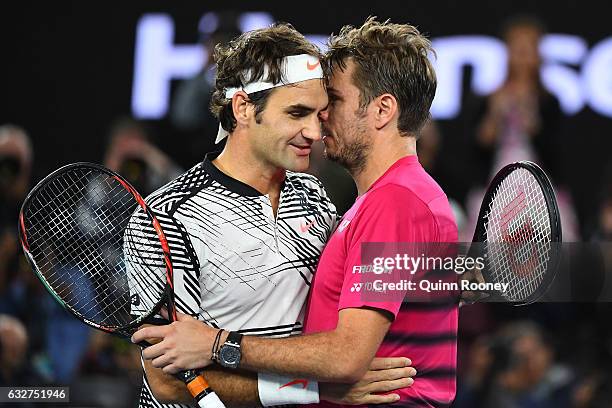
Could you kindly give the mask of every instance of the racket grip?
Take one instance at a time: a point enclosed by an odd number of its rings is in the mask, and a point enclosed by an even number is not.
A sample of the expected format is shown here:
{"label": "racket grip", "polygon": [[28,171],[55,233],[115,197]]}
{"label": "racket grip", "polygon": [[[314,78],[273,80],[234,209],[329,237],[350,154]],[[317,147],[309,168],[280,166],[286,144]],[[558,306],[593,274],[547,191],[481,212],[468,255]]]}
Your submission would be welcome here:
{"label": "racket grip", "polygon": [[191,394],[197,402],[200,408],[225,408],[225,406],[216,393],[211,388],[207,382],[201,374],[198,374],[194,371],[190,370],[182,374],[188,389]]}
{"label": "racket grip", "polygon": [[225,406],[216,393],[214,391],[209,394],[205,395],[203,398],[198,401],[198,406],[201,408],[225,408]]}

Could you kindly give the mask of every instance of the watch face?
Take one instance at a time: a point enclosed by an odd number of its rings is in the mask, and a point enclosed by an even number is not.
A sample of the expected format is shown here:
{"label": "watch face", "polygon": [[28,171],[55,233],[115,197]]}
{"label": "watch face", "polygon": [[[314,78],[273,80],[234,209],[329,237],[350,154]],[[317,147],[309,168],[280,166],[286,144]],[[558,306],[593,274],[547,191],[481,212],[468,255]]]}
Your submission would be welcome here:
{"label": "watch face", "polygon": [[220,351],[220,358],[224,365],[237,365],[239,362],[241,357],[241,353],[239,348],[230,346],[223,346]]}

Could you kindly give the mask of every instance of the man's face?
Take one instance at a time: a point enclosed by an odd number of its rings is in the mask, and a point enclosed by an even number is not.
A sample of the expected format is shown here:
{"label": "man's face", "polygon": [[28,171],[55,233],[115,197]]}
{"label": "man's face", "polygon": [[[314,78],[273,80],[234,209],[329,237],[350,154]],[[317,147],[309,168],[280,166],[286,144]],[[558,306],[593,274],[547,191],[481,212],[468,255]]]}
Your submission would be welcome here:
{"label": "man's face", "polygon": [[308,170],[312,143],[321,139],[321,128],[319,118],[320,113],[325,109],[328,103],[328,98],[321,79],[312,79],[292,85],[276,88],[270,95],[260,117],[259,124],[253,119],[251,124],[252,136],[250,140],[252,150],[259,159],[276,167],[294,171],[304,171]]}
{"label": "man's face", "polygon": [[349,60],[345,69],[335,68],[329,80],[328,92],[329,98],[329,104],[328,108],[321,117],[323,130],[326,157],[342,165],[352,172],[364,168],[368,152],[371,150],[370,127],[368,123],[368,109],[361,109],[359,105],[360,91],[353,83],[352,76],[356,64]]}

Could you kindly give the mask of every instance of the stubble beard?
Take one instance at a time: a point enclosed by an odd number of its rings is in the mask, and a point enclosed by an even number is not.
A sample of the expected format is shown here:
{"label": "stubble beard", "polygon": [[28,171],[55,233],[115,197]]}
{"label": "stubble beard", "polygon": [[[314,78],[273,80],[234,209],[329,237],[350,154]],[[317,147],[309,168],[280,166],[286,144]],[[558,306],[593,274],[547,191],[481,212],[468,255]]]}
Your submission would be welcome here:
{"label": "stubble beard", "polygon": [[324,154],[326,158],[339,164],[348,170],[350,174],[354,176],[360,173],[364,170],[369,153],[371,149],[371,142],[367,136],[367,131],[361,120],[346,131],[354,136],[350,142],[340,141],[335,137],[336,148],[336,152],[332,153],[325,149]]}

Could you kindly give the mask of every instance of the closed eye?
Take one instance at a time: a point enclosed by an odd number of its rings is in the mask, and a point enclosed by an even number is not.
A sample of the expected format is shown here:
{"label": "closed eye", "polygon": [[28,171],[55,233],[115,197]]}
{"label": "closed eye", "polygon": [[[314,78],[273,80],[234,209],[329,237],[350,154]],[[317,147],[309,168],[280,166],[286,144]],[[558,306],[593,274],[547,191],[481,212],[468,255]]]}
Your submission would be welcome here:
{"label": "closed eye", "polygon": [[341,100],[341,99],[338,95],[333,92],[330,92],[328,95],[329,105],[333,105],[337,102]]}
{"label": "closed eye", "polygon": [[290,117],[295,118],[302,118],[307,116],[315,111],[312,107],[307,106],[300,104],[296,104],[298,105],[293,105],[286,108],[285,111]]}
{"label": "closed eye", "polygon": [[288,114],[292,117],[297,118],[301,118],[306,116],[311,113],[310,112],[298,111],[292,111]]}

